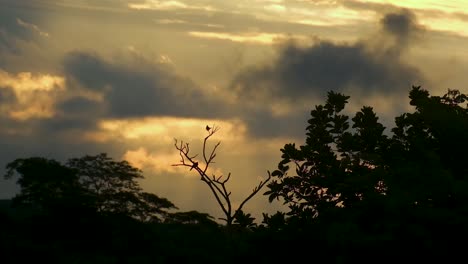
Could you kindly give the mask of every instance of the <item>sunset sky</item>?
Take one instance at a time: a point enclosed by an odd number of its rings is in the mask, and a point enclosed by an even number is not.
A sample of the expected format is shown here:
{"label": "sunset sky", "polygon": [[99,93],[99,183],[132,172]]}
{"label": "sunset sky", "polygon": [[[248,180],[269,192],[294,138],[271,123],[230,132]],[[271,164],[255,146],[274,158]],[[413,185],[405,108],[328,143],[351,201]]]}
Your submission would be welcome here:
{"label": "sunset sky", "polygon": [[[175,138],[191,143],[194,154],[201,151],[200,144],[206,134],[205,126],[215,124],[221,128],[212,141],[222,141],[213,171],[218,175],[232,173],[230,185],[235,205],[261,180],[266,178],[268,170],[274,170],[281,157],[280,147],[292,141],[302,145],[311,108],[324,101],[327,91],[334,90],[351,96],[348,113],[352,114],[364,105],[373,106],[385,127],[392,127],[395,115],[411,110],[408,105],[408,92],[412,85],[420,85],[434,94],[442,95],[449,88],[468,93],[468,1],[403,0],[399,1],[331,0],[83,0],[0,0],[0,168],[14,159],[41,156],[60,160],[105,152],[117,160],[125,159],[143,171],[146,178],[142,183],[145,190],[167,198],[182,210],[197,210],[219,217],[221,212],[205,185],[193,171],[170,165],[180,161],[173,144]],[[259,194],[244,209],[259,218],[262,212],[275,212],[281,205],[268,203],[267,197]],[[0,199],[11,197],[19,190],[14,181],[0,179]]]}

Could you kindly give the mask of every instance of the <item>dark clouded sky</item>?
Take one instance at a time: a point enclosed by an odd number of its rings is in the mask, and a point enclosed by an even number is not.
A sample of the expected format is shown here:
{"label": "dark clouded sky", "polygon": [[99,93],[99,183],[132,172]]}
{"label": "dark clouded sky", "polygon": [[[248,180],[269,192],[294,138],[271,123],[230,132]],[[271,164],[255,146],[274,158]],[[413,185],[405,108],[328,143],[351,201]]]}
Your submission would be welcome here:
{"label": "dark clouded sky", "polygon": [[[400,1],[356,0],[175,0],[0,0],[0,167],[16,158],[43,156],[63,161],[69,158],[106,152],[116,159],[126,159],[144,171],[146,180],[142,183],[145,189],[167,198],[184,210],[199,210],[219,217],[220,213],[207,189],[196,175],[170,165],[180,160],[173,144],[174,137],[192,142],[194,150],[199,150],[200,142],[205,135],[204,125],[213,123],[221,127],[215,140],[222,140],[215,172],[225,174],[232,172],[231,185],[235,204],[270,170],[274,170],[281,154],[279,150],[286,142],[302,143],[308,115],[315,104],[323,102],[327,91],[334,90],[351,95],[349,113],[356,111],[363,105],[374,106],[384,124],[391,127],[395,115],[407,110],[407,94],[412,85],[420,85],[438,95],[450,88],[467,92],[468,50],[468,8],[468,3],[461,1],[404,0]],[[277,210],[278,204],[268,204],[266,197],[258,196],[245,208],[256,216]],[[18,190],[14,183],[0,180],[0,198],[12,197]]]}

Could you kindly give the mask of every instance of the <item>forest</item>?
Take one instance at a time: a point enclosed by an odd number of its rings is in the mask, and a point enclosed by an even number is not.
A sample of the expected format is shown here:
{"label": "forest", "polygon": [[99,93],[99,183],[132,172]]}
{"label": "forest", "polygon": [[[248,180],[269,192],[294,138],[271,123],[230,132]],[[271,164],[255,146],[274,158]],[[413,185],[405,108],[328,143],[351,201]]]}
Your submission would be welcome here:
{"label": "forest", "polygon": [[[21,188],[17,196],[0,202],[0,248],[2,263],[22,263],[28,261],[43,263],[238,263],[243,260],[252,263],[325,263],[352,263],[356,262],[391,263],[406,261],[449,261],[463,256],[468,232],[468,96],[457,90],[449,90],[445,95],[433,95],[419,86],[413,86],[408,93],[413,111],[396,116],[393,128],[386,130],[371,106],[364,106],[352,117],[343,113],[350,97],[333,91],[328,92],[326,102],[313,108],[305,128],[305,142],[301,145],[285,143],[278,166],[268,172],[269,178],[259,183],[238,207],[233,207],[226,184],[230,178],[209,177],[206,171],[216,156],[217,144],[211,151],[203,146],[203,164],[196,162],[187,142],[176,141],[174,145],[182,159],[175,165],[185,167],[189,173],[197,172],[225,217],[217,220],[208,214],[196,211],[181,211],[167,198],[143,191],[138,181],[144,177],[143,172],[126,161],[116,161],[104,153],[73,158],[64,163],[42,157],[19,158],[8,163],[4,179],[16,182]],[[255,219],[242,208],[254,196],[283,203],[288,210],[271,215],[264,213],[262,219]],[[218,127],[206,127],[205,145]]]}

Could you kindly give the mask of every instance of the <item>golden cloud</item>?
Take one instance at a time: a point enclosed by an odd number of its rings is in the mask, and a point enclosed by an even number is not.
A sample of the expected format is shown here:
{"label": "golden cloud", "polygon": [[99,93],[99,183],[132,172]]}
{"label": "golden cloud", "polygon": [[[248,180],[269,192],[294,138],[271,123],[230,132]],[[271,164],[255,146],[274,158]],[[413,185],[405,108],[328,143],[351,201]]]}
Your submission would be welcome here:
{"label": "golden cloud", "polygon": [[29,72],[22,72],[15,75],[4,71],[0,69],[0,89],[12,89],[17,99],[13,102],[8,102],[8,104],[0,108],[0,112],[7,115],[11,118],[18,120],[26,120],[32,118],[51,118],[54,114],[55,92],[65,89],[64,88],[65,79],[63,77],[46,74],[38,74],[34,75]]}
{"label": "golden cloud", "polygon": [[214,10],[216,9],[211,6],[207,5],[190,5],[180,1],[168,0],[170,1],[151,0],[147,0],[141,3],[129,3],[128,6],[131,9],[143,10],[147,9],[156,10],[164,10],[185,9],[192,9],[208,11],[216,11]]}
{"label": "golden cloud", "polygon": [[188,34],[195,37],[202,38],[212,39],[227,40],[235,42],[248,43],[267,45],[278,43],[292,39],[299,40],[304,40],[309,38],[304,36],[284,34],[268,33],[251,33],[237,34],[217,32],[208,32],[194,31],[190,31]]}

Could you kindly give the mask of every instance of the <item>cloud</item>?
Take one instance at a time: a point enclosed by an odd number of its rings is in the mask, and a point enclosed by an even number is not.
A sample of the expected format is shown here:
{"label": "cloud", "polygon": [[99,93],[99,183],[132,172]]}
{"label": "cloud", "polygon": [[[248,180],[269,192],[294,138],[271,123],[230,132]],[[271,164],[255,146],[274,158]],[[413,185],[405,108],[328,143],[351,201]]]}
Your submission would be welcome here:
{"label": "cloud", "polygon": [[178,19],[156,19],[155,22],[159,24],[166,25],[187,25],[191,27],[196,26],[211,28],[223,28],[226,26],[218,24],[202,23],[195,23],[184,20]]}
{"label": "cloud", "polygon": [[37,25],[30,23],[24,21],[19,18],[16,19],[18,20],[16,20],[18,24],[19,25],[23,27],[33,31],[39,34],[40,36],[45,37],[49,37],[49,34],[46,32],[41,30]]}
{"label": "cloud", "polygon": [[252,33],[236,34],[232,33],[220,32],[208,32],[192,31],[187,34],[194,37],[211,39],[228,40],[234,42],[259,44],[268,45],[272,44],[286,41],[286,40],[294,38],[299,39],[306,39],[305,37],[286,35],[287,34],[265,33],[258,32]]}
{"label": "cloud", "polygon": [[129,3],[128,6],[131,9],[144,10],[148,9],[153,10],[164,10],[185,9],[190,9],[208,11],[213,11],[217,10],[213,7],[209,5],[190,5],[186,3],[179,1],[169,0],[145,0],[145,1],[137,3]]}
{"label": "cloud", "polygon": [[[387,93],[400,92],[409,88],[413,82],[421,81],[423,77],[417,68],[405,63],[402,57],[414,32],[420,29],[416,24],[411,13],[405,11],[400,13],[386,15],[381,21],[382,31],[373,39],[351,43],[336,43],[324,40],[319,41],[309,47],[301,47],[293,44],[287,45],[281,50],[277,58],[271,65],[254,67],[247,69],[238,75],[234,80],[231,87],[241,96],[250,96],[254,98],[273,98],[280,99],[284,98],[294,100],[309,96],[321,95],[330,90],[347,91],[351,88],[371,93]],[[395,39],[390,46],[382,48],[381,42],[387,42],[390,38]]]}
{"label": "cloud", "polygon": [[154,153],[150,153],[146,148],[140,147],[136,149],[127,151],[122,158],[127,161],[134,166],[145,171],[150,171],[154,173],[173,173],[177,172],[176,168],[171,165],[176,163],[180,157],[175,151],[171,151],[168,153],[160,152]]}
{"label": "cloud", "polygon": [[[416,40],[420,40],[425,31],[424,27],[418,24],[416,17],[413,13],[408,10],[402,10],[397,13],[389,13],[384,16],[380,21],[382,27],[382,31],[388,35],[393,37],[395,42],[395,43],[390,44],[394,47],[402,49],[406,49],[412,43]],[[401,55],[401,51],[396,55]],[[385,41],[389,41],[387,38]]]}
{"label": "cloud", "polygon": [[456,4],[451,4],[446,2],[428,1],[393,1],[386,3],[376,0],[369,1],[357,0],[346,0],[341,3],[346,7],[359,11],[359,13],[365,11],[371,11],[379,14],[398,11],[404,8],[410,10],[414,15],[418,17],[419,23],[429,29],[435,31],[442,31],[460,36],[468,36],[468,14],[463,10],[466,10],[466,3],[457,2]]}
{"label": "cloud", "polygon": [[0,29],[0,54],[5,53],[19,54],[20,51],[16,44],[16,40],[5,30],[1,28]]}
{"label": "cloud", "polygon": [[[417,68],[405,62],[405,56],[408,49],[413,43],[412,41],[424,31],[417,23],[413,14],[405,10],[395,13],[389,13],[380,20],[381,29],[377,34],[365,39],[350,43],[338,43],[320,39],[310,46],[299,46],[295,44],[288,44],[280,49],[276,59],[268,65],[258,65],[246,68],[235,77],[229,88],[236,93],[240,101],[246,101],[262,110],[274,105],[286,105],[285,109],[290,109],[284,115],[274,115],[274,108],[266,112],[256,111],[261,118],[253,118],[249,125],[252,134],[266,136],[271,135],[272,126],[309,110],[317,99],[325,96],[327,91],[333,90],[360,98],[380,96],[405,96],[411,85],[424,84],[425,78]],[[254,119],[263,120],[271,125],[257,126]]]}
{"label": "cloud", "polygon": [[17,102],[17,98],[13,89],[9,87],[1,87],[0,90],[0,107],[2,107],[6,105],[14,104]]}
{"label": "cloud", "polygon": [[0,69],[0,90],[8,89],[2,92],[3,95],[8,94],[13,94],[7,98],[7,108],[2,107],[1,109],[2,113],[10,118],[18,120],[25,120],[33,118],[51,118],[54,114],[54,106],[57,95],[64,90],[64,79],[59,76],[44,74],[38,74],[34,75],[29,72],[22,72],[14,75]]}
{"label": "cloud", "polygon": [[109,62],[94,54],[83,52],[72,52],[67,55],[64,61],[64,72],[71,82],[76,82],[85,89],[102,94],[103,104],[107,106],[107,116],[117,118],[157,116],[202,117],[218,117],[225,116],[228,111],[224,105],[222,98],[207,94],[193,82],[176,74],[173,69],[169,67],[167,63],[154,63],[133,54],[122,62]]}
{"label": "cloud", "polygon": [[384,16],[381,21],[384,31],[388,32],[394,35],[399,36],[403,38],[408,38],[408,36],[418,28],[415,22],[415,18],[414,14],[408,11],[403,11],[400,13],[390,13]]}
{"label": "cloud", "polygon": [[[0,8],[0,56],[8,54],[17,55],[21,54],[26,43],[35,42],[38,36],[45,36],[46,32],[44,32],[35,24],[26,22],[18,16],[25,14],[16,6],[18,1],[7,0],[2,2],[2,8]],[[27,16],[28,21],[32,21],[39,20],[38,12],[29,12]],[[28,6],[28,2],[23,4]]]}

